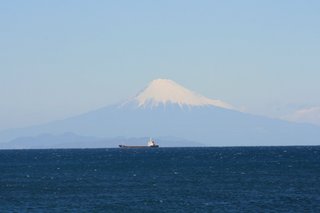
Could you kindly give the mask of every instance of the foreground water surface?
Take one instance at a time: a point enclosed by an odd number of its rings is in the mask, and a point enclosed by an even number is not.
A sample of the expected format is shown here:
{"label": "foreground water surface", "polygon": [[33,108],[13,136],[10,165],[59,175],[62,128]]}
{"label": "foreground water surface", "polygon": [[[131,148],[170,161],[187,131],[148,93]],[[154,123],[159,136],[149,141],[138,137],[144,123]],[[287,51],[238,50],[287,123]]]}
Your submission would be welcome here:
{"label": "foreground water surface", "polygon": [[0,150],[0,212],[130,212],[268,212],[320,212],[320,147],[238,147],[234,148],[170,148],[148,149],[85,149],[63,150]]}

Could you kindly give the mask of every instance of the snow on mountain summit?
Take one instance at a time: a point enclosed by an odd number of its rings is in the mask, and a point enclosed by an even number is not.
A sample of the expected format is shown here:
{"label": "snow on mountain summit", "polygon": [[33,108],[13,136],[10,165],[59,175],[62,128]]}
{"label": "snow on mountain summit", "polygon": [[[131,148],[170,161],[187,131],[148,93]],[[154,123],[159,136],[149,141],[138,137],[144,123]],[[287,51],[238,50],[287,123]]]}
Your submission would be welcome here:
{"label": "snow on mountain summit", "polygon": [[221,101],[207,98],[187,89],[173,81],[168,79],[158,79],[152,81],[144,90],[137,95],[134,99],[138,104],[139,107],[155,107],[161,105],[165,105],[170,103],[173,104],[177,104],[181,107],[185,105],[188,106],[206,106],[210,105],[223,108],[230,109],[235,109],[232,105]]}

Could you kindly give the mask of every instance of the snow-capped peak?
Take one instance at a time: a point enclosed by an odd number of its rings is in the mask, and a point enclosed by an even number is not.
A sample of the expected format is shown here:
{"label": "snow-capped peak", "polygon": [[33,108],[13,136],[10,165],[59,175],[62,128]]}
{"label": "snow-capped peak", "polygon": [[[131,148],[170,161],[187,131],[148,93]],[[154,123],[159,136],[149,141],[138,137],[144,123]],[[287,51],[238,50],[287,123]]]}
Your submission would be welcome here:
{"label": "snow-capped peak", "polygon": [[223,108],[230,109],[235,109],[231,104],[226,103],[219,100],[210,99],[203,96],[197,94],[187,89],[171,80],[167,79],[158,79],[152,81],[144,90],[137,95],[134,99],[138,104],[139,107],[145,107],[149,106],[151,107],[155,107],[161,104],[165,105],[169,103],[177,104],[181,107],[185,105],[188,106],[205,106],[210,105]]}

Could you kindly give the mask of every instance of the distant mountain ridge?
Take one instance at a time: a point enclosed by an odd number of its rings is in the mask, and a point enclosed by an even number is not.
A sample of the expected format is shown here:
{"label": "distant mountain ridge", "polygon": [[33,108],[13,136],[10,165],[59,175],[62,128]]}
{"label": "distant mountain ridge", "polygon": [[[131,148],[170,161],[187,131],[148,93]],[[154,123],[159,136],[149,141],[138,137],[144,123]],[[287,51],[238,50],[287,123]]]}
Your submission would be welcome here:
{"label": "distant mountain ridge", "polygon": [[[17,138],[7,143],[0,143],[0,149],[46,149],[50,148],[51,149],[62,148],[66,149],[71,148],[111,148],[118,147],[119,144],[134,145],[146,145],[149,138],[145,137],[141,138],[128,138],[122,137],[108,138],[90,137],[86,136],[82,136],[72,133],[65,133],[57,135],[49,134],[43,134],[33,137],[23,137]],[[157,138],[157,143],[161,143],[161,147],[174,147],[177,143],[184,147],[190,147],[188,146],[198,147],[205,146],[202,144],[177,138],[164,137],[162,138]]]}
{"label": "distant mountain ridge", "polygon": [[[86,136],[96,138],[144,138],[150,137],[159,138],[163,137],[174,138],[179,138],[179,141],[173,141],[169,146],[185,146],[182,141],[192,141],[189,146],[194,146],[198,144],[209,146],[248,146],[271,145],[320,145],[320,128],[312,125],[292,123],[285,121],[267,118],[244,113],[237,111],[235,107],[223,101],[206,98],[187,89],[170,80],[164,79],[159,79],[150,83],[148,87],[136,96],[121,104],[109,106],[67,119],[27,128],[9,130],[0,134],[0,142],[7,143],[20,137],[33,137],[36,143],[36,138],[40,135],[46,133],[53,135],[59,135],[69,132],[81,136]],[[79,139],[79,142],[73,141],[74,148],[81,147],[91,147],[90,143]],[[105,147],[114,147],[111,141],[105,141]],[[24,142],[20,140],[20,144]]]}

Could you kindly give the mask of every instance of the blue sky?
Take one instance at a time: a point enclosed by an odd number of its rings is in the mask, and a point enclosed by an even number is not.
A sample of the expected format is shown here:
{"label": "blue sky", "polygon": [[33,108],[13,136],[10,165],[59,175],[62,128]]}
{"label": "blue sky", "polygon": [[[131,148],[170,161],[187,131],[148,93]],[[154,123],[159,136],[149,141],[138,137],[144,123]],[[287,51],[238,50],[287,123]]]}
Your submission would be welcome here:
{"label": "blue sky", "polygon": [[164,1],[39,1],[19,1],[11,0],[0,3],[0,129],[26,126],[71,116],[117,102],[135,94],[150,81],[157,78],[169,78],[192,90],[211,98],[221,99],[252,113],[301,121],[310,121],[296,114],[305,109],[315,124],[320,121],[314,119],[320,114],[320,26],[320,1],[296,1],[292,0],[274,1]]}

